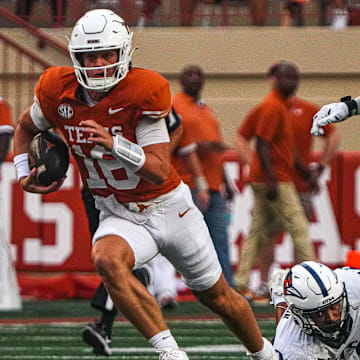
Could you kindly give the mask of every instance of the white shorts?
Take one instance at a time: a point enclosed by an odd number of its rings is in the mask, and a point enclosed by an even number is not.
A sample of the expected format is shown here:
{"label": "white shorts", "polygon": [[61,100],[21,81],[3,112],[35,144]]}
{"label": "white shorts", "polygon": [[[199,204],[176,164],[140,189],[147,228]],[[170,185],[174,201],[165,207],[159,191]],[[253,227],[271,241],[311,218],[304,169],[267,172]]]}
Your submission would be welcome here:
{"label": "white shorts", "polygon": [[168,259],[182,276],[187,286],[192,290],[203,291],[213,287],[220,277],[222,270],[206,224],[200,211],[194,204],[189,187],[182,182],[178,187],[167,194],[146,202],[120,204],[113,195],[106,198],[95,196],[96,206],[100,211],[100,221],[99,226],[93,237],[93,244],[104,236],[111,235],[116,235],[126,240],[134,252],[135,262],[134,269],[140,267],[156,256],[159,252]]}

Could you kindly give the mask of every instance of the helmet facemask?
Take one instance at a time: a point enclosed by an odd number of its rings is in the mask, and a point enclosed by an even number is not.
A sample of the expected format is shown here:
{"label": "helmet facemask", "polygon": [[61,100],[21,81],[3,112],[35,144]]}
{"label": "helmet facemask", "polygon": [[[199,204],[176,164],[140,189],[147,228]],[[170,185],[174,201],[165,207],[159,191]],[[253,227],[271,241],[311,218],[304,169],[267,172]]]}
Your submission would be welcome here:
{"label": "helmet facemask", "polygon": [[[72,60],[78,82],[86,89],[98,91],[108,91],[126,77],[130,67],[132,51],[132,34],[122,18],[121,18],[109,10],[94,10],[85,14],[74,27],[69,46],[70,55]],[[101,51],[108,51],[111,50],[118,50],[118,60],[113,64],[96,67],[84,67],[81,54],[90,52]],[[100,70],[104,73],[102,77],[89,77],[88,70]],[[112,75],[108,75],[114,68],[115,70]]]}
{"label": "helmet facemask", "polygon": [[[348,305],[347,298],[345,290],[339,299],[334,300],[334,302],[323,307],[311,310],[306,310],[300,309],[293,305],[290,306],[290,310],[292,311],[293,315],[304,332],[310,335],[315,336],[319,338],[323,341],[327,341],[334,342],[341,336],[342,332],[345,327],[345,323],[347,319],[348,313]],[[330,308],[335,306],[339,306],[339,319],[325,325],[319,324],[320,323],[315,319],[318,318],[320,313],[328,311]]]}

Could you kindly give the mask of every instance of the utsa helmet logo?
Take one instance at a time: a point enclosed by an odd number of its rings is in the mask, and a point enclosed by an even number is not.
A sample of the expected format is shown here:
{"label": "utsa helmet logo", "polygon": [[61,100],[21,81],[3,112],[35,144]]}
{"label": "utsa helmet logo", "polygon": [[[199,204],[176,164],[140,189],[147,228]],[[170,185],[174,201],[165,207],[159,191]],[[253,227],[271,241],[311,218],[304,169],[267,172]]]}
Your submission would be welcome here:
{"label": "utsa helmet logo", "polygon": [[284,294],[288,294],[288,290],[291,286],[292,281],[291,278],[291,271],[289,271],[285,279],[284,280],[284,285],[283,283],[284,290]]}
{"label": "utsa helmet logo", "polygon": [[292,296],[304,299],[304,296],[293,286],[292,281],[292,271],[290,270],[284,280],[283,289],[284,287],[284,295]]}

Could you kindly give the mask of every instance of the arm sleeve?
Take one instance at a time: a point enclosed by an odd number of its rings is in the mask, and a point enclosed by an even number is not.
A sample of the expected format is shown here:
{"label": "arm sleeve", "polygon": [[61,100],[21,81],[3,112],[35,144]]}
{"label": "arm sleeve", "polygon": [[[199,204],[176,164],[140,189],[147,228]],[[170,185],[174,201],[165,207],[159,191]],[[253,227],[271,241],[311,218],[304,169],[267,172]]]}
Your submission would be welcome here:
{"label": "arm sleeve", "polygon": [[137,144],[142,147],[158,143],[170,142],[169,134],[167,129],[166,124],[164,119],[160,119],[159,121],[154,121],[148,118],[143,118],[139,123],[136,128],[136,132]]}
{"label": "arm sleeve", "polygon": [[35,126],[41,131],[46,130],[52,127],[53,127],[50,122],[46,119],[42,111],[40,103],[35,94],[34,98],[34,102],[31,108],[30,112],[30,116]]}

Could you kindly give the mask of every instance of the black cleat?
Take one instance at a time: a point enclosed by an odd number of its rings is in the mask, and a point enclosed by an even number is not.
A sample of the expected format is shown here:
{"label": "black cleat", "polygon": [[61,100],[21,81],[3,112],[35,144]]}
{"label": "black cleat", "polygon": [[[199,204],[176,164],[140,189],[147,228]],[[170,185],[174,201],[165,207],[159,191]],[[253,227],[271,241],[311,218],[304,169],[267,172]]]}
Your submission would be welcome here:
{"label": "black cleat", "polygon": [[98,322],[94,322],[92,323],[88,323],[82,332],[82,337],[85,343],[93,347],[93,352],[98,355],[110,356],[112,351],[110,346],[111,344],[111,340],[108,336],[105,331],[105,327],[102,323]]}

